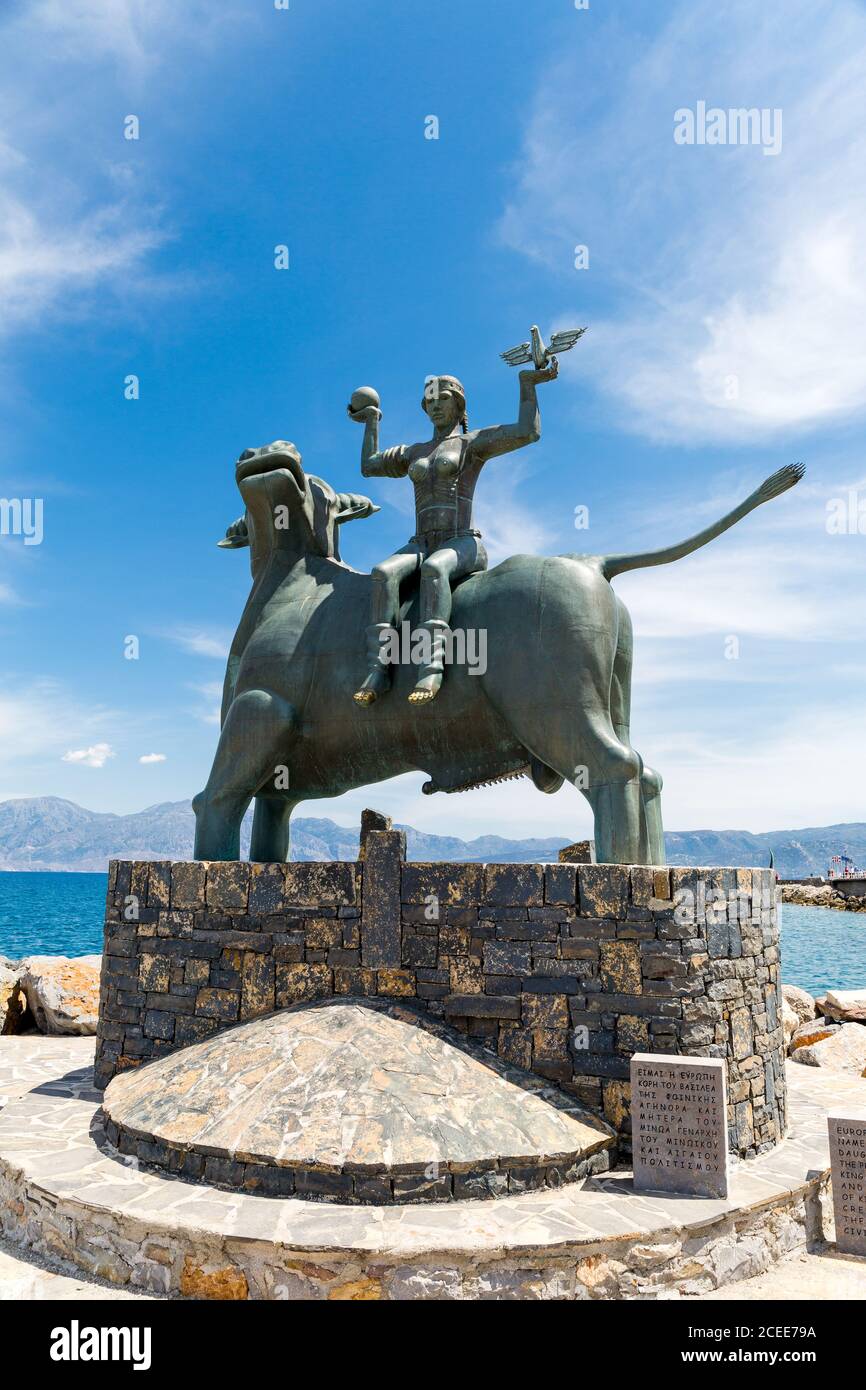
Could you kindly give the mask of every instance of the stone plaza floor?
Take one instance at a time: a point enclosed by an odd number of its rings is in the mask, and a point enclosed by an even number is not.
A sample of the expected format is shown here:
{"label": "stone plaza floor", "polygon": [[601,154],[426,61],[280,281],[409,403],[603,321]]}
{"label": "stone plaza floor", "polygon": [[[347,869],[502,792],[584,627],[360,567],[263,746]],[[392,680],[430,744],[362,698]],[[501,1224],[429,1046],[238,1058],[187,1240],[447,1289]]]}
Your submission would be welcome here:
{"label": "stone plaza floor", "polygon": [[[0,1253],[0,1286],[14,1290],[33,1277],[31,1297],[63,1296],[42,1292],[58,1276],[78,1284],[94,1275],[131,1294],[229,1298],[393,1299],[783,1297],[822,1296],[866,1296],[865,1266],[827,1249],[831,1217],[826,1194],[828,1110],[866,1103],[866,1083],[856,1078],[789,1063],[790,1129],[786,1142],[770,1154],[734,1166],[728,1200],[636,1195],[626,1168],[550,1191],[485,1202],[469,1201],[370,1209],[292,1198],[277,1199],[218,1190],[132,1165],[103,1144],[99,1121],[99,1094],[89,1088],[93,1039],[29,1037],[0,1039],[0,1184],[6,1241]],[[56,1277],[23,1257],[22,1237],[41,1263],[64,1272]],[[750,1294],[748,1284],[803,1292]]]}

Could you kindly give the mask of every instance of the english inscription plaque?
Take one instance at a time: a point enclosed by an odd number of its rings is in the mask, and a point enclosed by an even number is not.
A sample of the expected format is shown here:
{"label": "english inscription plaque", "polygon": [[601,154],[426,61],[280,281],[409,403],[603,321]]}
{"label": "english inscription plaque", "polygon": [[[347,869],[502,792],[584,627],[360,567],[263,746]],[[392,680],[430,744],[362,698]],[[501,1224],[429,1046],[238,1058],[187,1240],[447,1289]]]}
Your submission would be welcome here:
{"label": "english inscription plaque", "polygon": [[835,1115],[828,1116],[832,1188],[837,1249],[844,1253],[866,1256],[866,1110],[857,1117],[851,1118]]}
{"label": "english inscription plaque", "polygon": [[634,1190],[723,1198],[727,1197],[728,1177],[726,1065],[723,1059],[636,1053],[631,1060],[631,1101]]}

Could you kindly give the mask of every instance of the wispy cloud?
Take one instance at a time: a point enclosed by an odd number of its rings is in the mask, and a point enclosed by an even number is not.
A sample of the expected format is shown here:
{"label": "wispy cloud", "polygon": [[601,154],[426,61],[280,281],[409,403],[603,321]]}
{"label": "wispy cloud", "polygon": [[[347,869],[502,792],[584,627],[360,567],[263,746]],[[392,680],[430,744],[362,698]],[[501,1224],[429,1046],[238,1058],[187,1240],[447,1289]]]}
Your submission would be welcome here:
{"label": "wispy cloud", "polygon": [[191,654],[223,660],[228,657],[231,639],[230,635],[224,630],[209,630],[180,626],[164,634],[170,640]]}
{"label": "wispy cloud", "polygon": [[[513,246],[554,266],[570,267],[575,243],[589,245],[591,269],[574,277],[600,276],[623,305],[588,334],[584,351],[563,363],[564,373],[584,372],[628,407],[625,422],[657,438],[749,440],[850,418],[866,409],[866,354],[861,350],[866,268],[860,249],[866,237],[866,12],[850,0],[817,7],[809,0],[757,10],[751,0],[681,0],[655,40],[600,28],[598,43],[616,43],[624,57],[614,85],[609,54],[600,52],[595,83],[577,81],[587,64],[584,48],[558,59],[543,76],[525,138],[517,190],[500,223],[501,236]],[[783,150],[772,159],[753,146],[684,146],[673,143],[673,111],[701,100],[723,107],[782,108]]]}
{"label": "wispy cloud", "polygon": [[122,276],[125,285],[132,271],[166,238],[155,228],[148,230],[131,224],[137,216],[128,207],[118,204],[83,215],[69,223],[62,212],[50,214],[9,195],[0,194],[0,308],[5,333],[18,325],[36,322],[61,297],[69,303],[70,298]]}
{"label": "wispy cloud", "polygon": [[111,731],[118,721],[117,713],[107,708],[87,708],[69,694],[58,681],[48,679],[23,681],[8,675],[0,689],[0,768],[31,759],[37,764],[41,758],[48,762],[57,759],[73,740],[80,742],[83,751],[100,742],[103,731]]}
{"label": "wispy cloud", "polygon": [[[832,498],[845,498],[850,490],[866,498],[861,484],[840,479],[833,481],[808,477],[791,492],[759,509],[727,534],[690,558],[672,565],[623,575],[614,585],[630,609],[639,638],[691,639],[705,635],[720,638],[733,633],[741,638],[764,637],[791,644],[831,644],[835,651],[847,644],[861,644],[866,625],[866,586],[851,577],[865,570],[864,538],[855,534],[831,534],[827,528],[827,507]],[[725,511],[752,486],[732,479],[708,502],[696,504],[691,497],[671,496],[664,509],[644,518],[646,543],[651,547],[678,540]],[[642,549],[638,539],[625,548]]]}
{"label": "wispy cloud", "polygon": [[219,726],[221,721],[221,709],[223,689],[223,681],[211,681],[198,684],[193,684],[189,687],[203,697],[205,704],[201,706],[197,706],[194,712],[196,718],[205,724]]}
{"label": "wispy cloud", "polygon": [[522,464],[513,463],[509,471],[495,473],[495,462],[482,477],[475,506],[476,524],[483,534],[483,542],[489,557],[490,564],[494,565],[516,553],[545,553],[553,544],[552,533],[538,515],[538,508],[521,501],[519,495],[521,483],[528,473],[528,468]]}
{"label": "wispy cloud", "polygon": [[142,72],[163,62],[176,45],[206,47],[242,13],[238,0],[227,0],[215,7],[210,0],[187,0],[180,6],[173,0],[30,0],[19,11],[10,27],[22,36],[39,37],[49,48],[50,55],[64,63],[95,63],[108,60],[133,73]]}
{"label": "wispy cloud", "polygon": [[[172,235],[157,197],[134,155],[138,146],[123,139],[122,122],[145,79],[190,49],[208,48],[241,13],[236,3],[214,6],[206,0],[189,0],[182,7],[168,0],[29,0],[0,16],[0,41],[4,47],[5,75],[0,105],[0,333],[40,323],[47,312],[80,315],[96,309],[104,316],[109,307],[108,293],[124,298],[167,288],[166,277],[156,274],[152,256]],[[70,179],[68,151],[69,107],[89,133],[85,145],[77,144],[74,182]],[[107,129],[102,108],[116,103],[116,126]],[[100,112],[88,115],[98,99]]]}
{"label": "wispy cloud", "polygon": [[145,765],[164,763],[167,759],[166,755],[161,753],[153,753],[140,756],[138,760],[140,764]]}

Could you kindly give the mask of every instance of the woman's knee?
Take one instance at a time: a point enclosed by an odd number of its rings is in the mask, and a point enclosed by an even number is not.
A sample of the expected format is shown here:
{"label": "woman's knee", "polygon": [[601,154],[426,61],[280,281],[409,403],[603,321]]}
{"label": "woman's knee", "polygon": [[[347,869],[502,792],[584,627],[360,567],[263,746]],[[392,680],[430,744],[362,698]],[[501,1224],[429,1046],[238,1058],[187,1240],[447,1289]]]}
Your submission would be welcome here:
{"label": "woman's knee", "polygon": [[421,579],[434,582],[438,580],[449,576],[455,566],[450,557],[446,555],[433,554],[427,557],[421,565]]}
{"label": "woman's knee", "polygon": [[371,576],[373,583],[377,588],[386,590],[393,586],[398,580],[393,567],[386,561],[374,566],[371,571]]}

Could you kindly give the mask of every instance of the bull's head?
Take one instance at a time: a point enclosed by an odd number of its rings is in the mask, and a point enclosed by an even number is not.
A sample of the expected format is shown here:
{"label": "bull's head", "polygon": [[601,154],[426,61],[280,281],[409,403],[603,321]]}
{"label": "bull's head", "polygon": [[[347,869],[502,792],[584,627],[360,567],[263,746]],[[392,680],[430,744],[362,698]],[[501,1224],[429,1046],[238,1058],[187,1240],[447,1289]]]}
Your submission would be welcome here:
{"label": "bull's head", "polygon": [[324,480],[304,472],[299,451],[291,442],[280,440],[257,449],[247,449],[239,457],[236,468],[236,481],[248,510],[245,519],[231,527],[221,545],[229,547],[250,544],[253,550],[253,567],[255,571],[258,554],[278,548],[301,556],[311,554],[340,561],[339,527],[348,521],[369,516],[379,510],[368,497],[353,493],[338,493]]}

